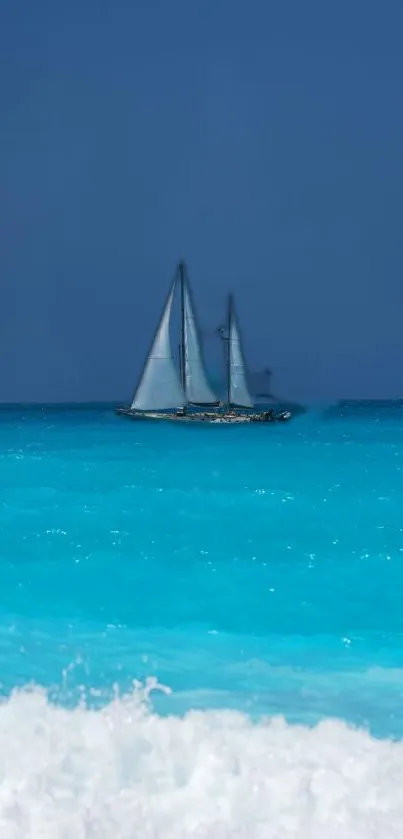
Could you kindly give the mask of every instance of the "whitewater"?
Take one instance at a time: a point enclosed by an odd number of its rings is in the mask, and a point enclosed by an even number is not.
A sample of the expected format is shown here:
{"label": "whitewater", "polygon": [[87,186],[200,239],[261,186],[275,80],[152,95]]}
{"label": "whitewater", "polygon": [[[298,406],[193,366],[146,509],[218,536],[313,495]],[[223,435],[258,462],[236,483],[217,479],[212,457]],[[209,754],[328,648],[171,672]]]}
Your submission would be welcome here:
{"label": "whitewater", "polygon": [[397,410],[341,416],[315,411],[286,427],[250,429],[155,429],[118,420],[107,405],[90,408],[4,408],[1,413],[0,611],[0,839],[160,839],[245,839],[389,839],[403,835],[403,717],[402,520],[403,423]]}

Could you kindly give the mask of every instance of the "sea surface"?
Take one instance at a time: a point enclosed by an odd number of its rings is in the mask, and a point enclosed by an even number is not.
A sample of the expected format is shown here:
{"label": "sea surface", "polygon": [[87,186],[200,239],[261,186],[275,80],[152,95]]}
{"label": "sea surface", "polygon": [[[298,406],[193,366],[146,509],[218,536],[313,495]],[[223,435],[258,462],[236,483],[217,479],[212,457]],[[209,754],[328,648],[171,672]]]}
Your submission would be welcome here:
{"label": "sea surface", "polygon": [[132,422],[115,416],[111,406],[56,408],[3,408],[0,417],[0,839],[350,839],[397,839],[403,836],[403,408],[365,405],[362,410],[313,410],[287,424],[243,427],[203,427]]}

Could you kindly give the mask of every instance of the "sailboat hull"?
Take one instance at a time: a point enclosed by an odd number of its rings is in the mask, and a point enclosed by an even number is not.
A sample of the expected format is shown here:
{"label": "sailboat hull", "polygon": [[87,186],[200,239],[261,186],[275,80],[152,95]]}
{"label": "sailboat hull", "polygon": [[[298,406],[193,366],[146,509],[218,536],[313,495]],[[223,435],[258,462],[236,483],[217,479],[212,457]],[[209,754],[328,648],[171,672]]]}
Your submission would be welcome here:
{"label": "sailboat hull", "polygon": [[117,414],[138,421],[164,421],[184,423],[199,423],[216,425],[223,424],[227,425],[240,424],[251,424],[273,422],[283,422],[291,419],[291,412],[279,412],[278,414],[256,413],[209,413],[205,412],[185,413],[154,412],[152,411],[139,411],[123,407],[115,409]]}
{"label": "sailboat hull", "polygon": [[139,411],[135,411],[129,408],[117,408],[116,413],[138,421],[162,421],[186,423],[203,423],[220,424],[224,423],[229,424],[245,422],[250,422],[250,417],[246,415],[239,415],[211,414],[198,412],[185,414],[179,413],[180,414],[165,412]]}

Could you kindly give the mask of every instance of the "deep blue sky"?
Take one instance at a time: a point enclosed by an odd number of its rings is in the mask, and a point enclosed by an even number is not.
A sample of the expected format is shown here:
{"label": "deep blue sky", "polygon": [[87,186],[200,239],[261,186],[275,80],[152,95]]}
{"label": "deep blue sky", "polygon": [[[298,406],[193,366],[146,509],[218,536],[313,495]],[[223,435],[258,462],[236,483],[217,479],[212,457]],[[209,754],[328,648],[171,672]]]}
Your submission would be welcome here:
{"label": "deep blue sky", "polygon": [[276,0],[62,0],[0,0],[0,400],[114,399],[130,395],[178,257],[186,258],[203,324],[213,327],[220,319],[228,288],[236,293],[250,367],[274,366],[276,391],[291,397],[403,396],[403,6],[400,0]]}

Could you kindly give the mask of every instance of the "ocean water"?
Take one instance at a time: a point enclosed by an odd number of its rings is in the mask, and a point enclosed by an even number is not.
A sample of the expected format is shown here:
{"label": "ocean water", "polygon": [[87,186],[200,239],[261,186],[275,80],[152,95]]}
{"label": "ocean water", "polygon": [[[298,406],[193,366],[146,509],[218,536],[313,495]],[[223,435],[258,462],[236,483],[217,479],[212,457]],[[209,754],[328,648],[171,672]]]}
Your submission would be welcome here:
{"label": "ocean water", "polygon": [[110,406],[89,408],[3,408],[0,417],[0,839],[323,839],[392,839],[403,835],[403,416],[399,408],[336,412],[313,411],[279,426],[216,428],[134,423],[115,416]]}

